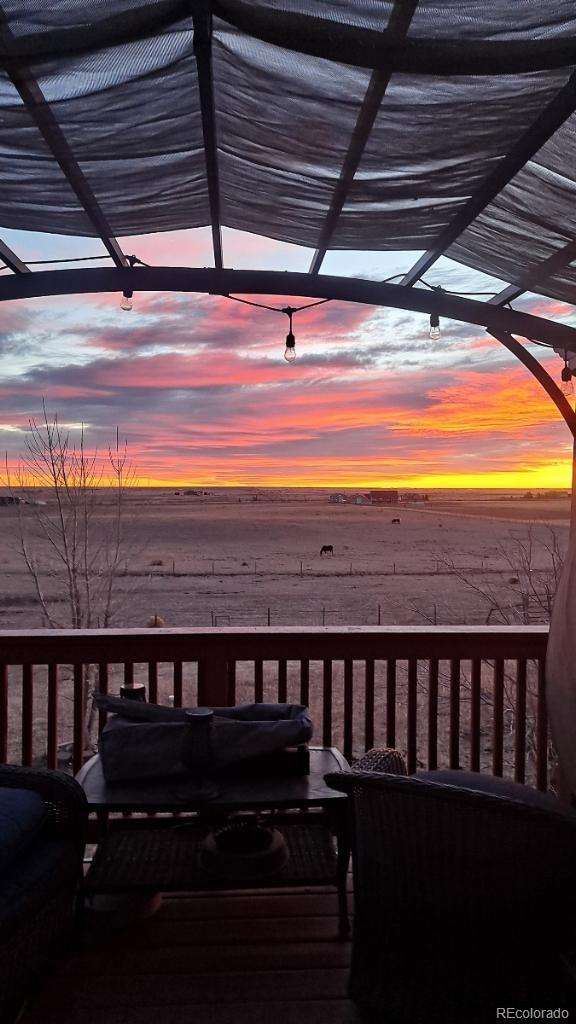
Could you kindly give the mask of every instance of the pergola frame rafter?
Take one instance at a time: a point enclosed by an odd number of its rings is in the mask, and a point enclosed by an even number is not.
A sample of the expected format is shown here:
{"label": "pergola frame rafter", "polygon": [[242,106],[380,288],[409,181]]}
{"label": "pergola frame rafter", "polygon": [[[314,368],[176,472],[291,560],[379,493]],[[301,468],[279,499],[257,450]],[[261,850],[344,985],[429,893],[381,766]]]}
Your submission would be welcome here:
{"label": "pergola frame rafter", "polygon": [[[392,75],[391,69],[384,71],[374,71],[372,75],[354,127],[338,181],[333,194],[331,204],[321,230],[317,248],[310,267],[310,274],[318,273],[325,257],[352,184]],[[397,0],[390,16],[387,33],[395,34],[399,43],[405,38],[419,0],[406,0],[400,5]]]}
{"label": "pergola frame rafter", "polygon": [[524,276],[521,285],[510,285],[489,299],[490,304],[500,305],[514,300],[525,292],[530,290],[536,285],[540,286],[557,271],[570,265],[576,258],[576,240],[572,240],[566,246],[554,253],[535,268],[531,273]]}
{"label": "pergola frame rafter", "polygon": [[0,238],[0,258],[4,262],[5,266],[12,270],[15,274],[31,273],[30,269],[4,241]]}
{"label": "pergola frame rafter", "polygon": [[212,62],[212,15],[207,9],[203,11],[195,10],[193,14],[194,40],[194,50],[197,67],[208,192],[211,220],[211,226],[215,268],[223,268],[223,258],[221,224],[221,209],[216,131],[216,122]]}
{"label": "pergola frame rafter", "polygon": [[471,197],[463,208],[443,230],[434,244],[417,261],[403,278],[402,285],[411,288],[422,276],[446,251],[506,186],[546,142],[576,110],[576,71],[562,89],[483,182],[476,194]]}
{"label": "pergola frame rafter", "polygon": [[[12,60],[7,65],[7,73],[36,127],[79,201],[91,223],[117,267],[126,267],[128,263],[95,196],[72,151],[37,81],[25,63]],[[4,46],[14,38],[9,29],[4,11],[0,5],[0,27]]]}

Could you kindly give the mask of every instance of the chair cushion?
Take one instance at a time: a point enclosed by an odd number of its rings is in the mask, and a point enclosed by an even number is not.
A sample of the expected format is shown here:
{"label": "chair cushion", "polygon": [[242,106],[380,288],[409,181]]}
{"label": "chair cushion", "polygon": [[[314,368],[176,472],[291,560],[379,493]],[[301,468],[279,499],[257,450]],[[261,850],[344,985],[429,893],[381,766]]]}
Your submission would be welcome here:
{"label": "chair cushion", "polygon": [[553,795],[539,791],[529,786],[514,782],[507,778],[503,778],[485,773],[445,769],[426,771],[419,771],[412,777],[418,780],[494,795],[506,799],[520,802],[526,805],[537,808],[576,820],[576,815]]}
{"label": "chair cushion", "polygon": [[[2,943],[8,941],[18,927],[28,928],[33,931],[34,917],[55,898],[60,898],[72,905],[76,898],[80,877],[80,872],[77,852],[71,843],[39,837],[35,843],[31,843],[25,854],[16,860],[2,880],[0,907],[0,966],[2,962]],[[55,943],[58,937],[54,934]]]}
{"label": "chair cushion", "polygon": [[0,869],[4,868],[24,851],[32,839],[37,836],[47,819],[47,812],[42,798],[36,793],[30,790],[14,788],[0,788]]}

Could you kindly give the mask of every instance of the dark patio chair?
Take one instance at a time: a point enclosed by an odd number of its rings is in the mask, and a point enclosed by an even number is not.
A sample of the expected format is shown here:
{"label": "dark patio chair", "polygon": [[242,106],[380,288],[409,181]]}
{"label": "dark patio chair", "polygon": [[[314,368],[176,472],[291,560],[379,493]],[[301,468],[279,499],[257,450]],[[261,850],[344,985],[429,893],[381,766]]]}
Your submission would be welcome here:
{"label": "dark patio chair", "polygon": [[75,928],[82,874],[82,866],[87,818],[87,803],[81,787],[70,777],[61,772],[0,765],[0,1022],[7,1024],[15,1019],[22,1004],[41,976],[68,944]]}
{"label": "dark patio chair", "polygon": [[549,795],[491,776],[455,771],[428,772],[409,777],[356,771],[328,776],[327,782],[351,796],[354,825],[353,849],[355,905],[350,995],[361,1007],[376,1013],[376,1020],[458,1024],[495,1019],[496,1007],[525,1006],[573,1007],[575,998],[561,964],[560,952],[572,942],[576,933],[576,815]]}

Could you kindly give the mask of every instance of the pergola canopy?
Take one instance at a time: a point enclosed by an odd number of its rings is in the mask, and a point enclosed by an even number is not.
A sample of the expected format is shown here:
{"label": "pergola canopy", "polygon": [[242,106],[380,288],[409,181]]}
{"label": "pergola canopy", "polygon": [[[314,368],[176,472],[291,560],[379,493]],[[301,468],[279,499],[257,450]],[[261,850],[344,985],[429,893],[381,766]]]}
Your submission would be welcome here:
{"label": "pergola canopy", "polygon": [[428,250],[404,282],[409,287],[441,253],[511,283],[508,297],[526,288],[572,303],[576,294],[576,76],[576,9],[570,0],[518,1],[486,0],[316,0],[102,0],[97,4],[83,0],[3,0],[0,9],[0,223],[7,228],[101,237],[118,266],[125,261],[115,237],[213,224],[216,266],[224,263],[219,232],[221,224],[316,249],[312,272],[317,272],[326,249]]}

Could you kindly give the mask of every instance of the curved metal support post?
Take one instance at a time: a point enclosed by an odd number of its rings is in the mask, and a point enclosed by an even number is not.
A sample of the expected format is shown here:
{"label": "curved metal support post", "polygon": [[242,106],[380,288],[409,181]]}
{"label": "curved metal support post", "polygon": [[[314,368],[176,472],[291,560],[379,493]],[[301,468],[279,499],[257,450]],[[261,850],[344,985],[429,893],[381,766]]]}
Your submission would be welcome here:
{"label": "curved metal support post", "polygon": [[576,441],[576,413],[554,380],[541,365],[530,352],[529,352],[511,335],[505,332],[490,331],[493,337],[503,345],[521,361],[539,382],[558,409]]}
{"label": "curved metal support post", "polygon": [[131,268],[107,268],[46,271],[0,277],[0,301],[54,295],[134,291],[198,292],[218,295],[239,294],[302,296],[360,303],[402,309],[427,314],[436,313],[440,316],[484,327],[496,336],[513,333],[571,351],[576,352],[576,329],[541,317],[453,295],[443,291],[413,288],[362,279],[289,272],[208,268],[135,267]]}

